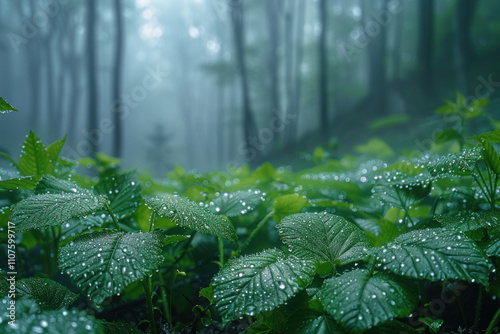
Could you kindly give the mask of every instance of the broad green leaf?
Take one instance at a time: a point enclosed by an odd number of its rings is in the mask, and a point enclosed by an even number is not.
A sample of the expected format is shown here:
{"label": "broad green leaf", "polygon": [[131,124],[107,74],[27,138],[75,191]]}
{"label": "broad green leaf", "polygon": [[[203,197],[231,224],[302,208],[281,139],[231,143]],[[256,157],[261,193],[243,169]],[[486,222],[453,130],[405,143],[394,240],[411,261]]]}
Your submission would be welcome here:
{"label": "broad green leaf", "polygon": [[72,292],[62,285],[48,278],[40,278],[33,277],[29,278],[23,279],[16,283],[16,289],[17,291],[16,298],[27,297],[36,301],[42,310],[54,310],[69,307],[76,299],[78,295]]}
{"label": "broad green leaf", "polygon": [[238,245],[238,240],[235,229],[225,217],[214,214],[196,203],[192,202],[185,198],[177,195],[169,194],[163,194],[159,196],[146,198],[146,203],[154,212],[163,217],[167,217],[180,226],[189,228],[201,232],[225,238]]}
{"label": "broad green leaf", "polygon": [[[104,329],[98,320],[82,311],[61,309],[62,310],[51,310],[40,313],[35,313],[25,314],[22,312],[17,311],[15,326],[8,325],[9,318],[4,315],[0,320],[0,332],[4,334],[31,334],[35,333],[46,334],[104,334]],[[15,302],[17,307],[19,302]]]}
{"label": "broad green leaf", "polygon": [[489,132],[480,134],[472,137],[467,138],[469,139],[474,139],[480,141],[481,139],[490,143],[500,143],[500,130],[496,130]]}
{"label": "broad green leaf", "polygon": [[274,213],[273,217],[276,223],[278,223],[285,217],[292,214],[300,213],[302,209],[306,206],[308,201],[306,198],[293,194],[281,196],[274,201],[273,207]]}
{"label": "broad green leaf", "polygon": [[372,276],[371,271],[364,269],[359,269],[325,280],[321,292],[321,301],[325,310],[332,315],[334,319],[353,332],[360,333],[367,329],[397,317],[404,317],[411,313],[417,302],[417,292],[413,285],[398,277],[387,273],[374,272]]}
{"label": "broad green leaf", "polygon": [[51,144],[47,147],[47,151],[51,164],[56,164],[54,163],[58,162],[59,155],[66,141],[67,136],[65,136],[65,137]]}
{"label": "broad green leaf", "polygon": [[135,172],[128,172],[130,173],[108,175],[98,182],[94,189],[95,189],[96,194],[102,195],[106,195],[110,202],[110,208],[117,218],[120,219],[127,217],[133,214],[141,202],[142,201],[141,188]]}
{"label": "broad green leaf", "polygon": [[225,322],[232,320],[244,315],[252,316],[262,312],[271,310],[283,304],[299,291],[309,285],[314,274],[314,268],[310,263],[292,256],[287,257],[281,250],[272,249],[231,260],[213,277],[213,296],[219,313]]}
{"label": "broad green leaf", "polygon": [[433,161],[428,164],[428,169],[429,173],[433,176],[444,176],[448,174],[457,175],[470,175],[475,168],[477,163],[481,158],[481,153],[479,149],[474,148],[472,149],[466,149],[456,154],[451,154],[445,157],[440,157]]}
{"label": "broad green leaf", "polygon": [[500,225],[500,214],[493,212],[473,212],[467,215],[446,216],[438,217],[434,219],[440,222],[446,227],[452,228],[466,232],[476,230],[482,228],[490,228]]}
{"label": "broad green leaf", "polygon": [[403,322],[396,320],[391,320],[393,321],[388,321],[373,328],[365,332],[367,334],[422,334],[422,332],[418,331],[418,328],[413,327]]}
{"label": "broad green leaf", "polygon": [[15,178],[9,179],[4,179],[0,180],[0,189],[6,189],[11,190],[24,189],[31,190],[35,189],[35,188],[37,184],[40,179],[40,176],[26,176],[24,177]]}
{"label": "broad green leaf", "polygon": [[22,231],[34,228],[39,228],[59,225],[68,221],[72,218],[81,216],[85,216],[103,208],[107,202],[106,197],[102,196],[97,197],[86,193],[69,193],[67,194],[49,194],[35,195],[18,202],[14,207],[10,218],[12,222],[16,224],[17,231]]}
{"label": "broad green leaf", "polygon": [[496,175],[500,175],[500,157],[498,153],[494,147],[490,143],[485,141],[480,142],[484,149],[482,152],[482,155],[487,164],[491,171],[493,171]]}
{"label": "broad green leaf", "polygon": [[229,217],[233,217],[245,214],[250,211],[254,210],[257,206],[265,200],[265,193],[263,193],[259,190],[248,190],[246,191],[238,191],[230,193],[224,193],[215,198],[209,203],[208,207],[213,213],[225,215]]}
{"label": "broad green leaf", "polygon": [[414,204],[418,202],[430,193],[431,185],[430,178],[427,173],[422,173],[416,176],[410,176],[405,173],[397,171],[390,171],[392,172],[387,172],[378,178],[377,185],[372,190],[373,196],[382,202],[391,206],[407,210]]}
{"label": "broad green leaf", "polygon": [[175,243],[189,239],[189,236],[179,235],[166,235],[168,236],[163,236],[163,245],[168,245],[174,243]]}
{"label": "broad green leaf", "polygon": [[339,216],[324,213],[303,213],[291,215],[286,217],[276,226],[281,239],[297,257],[309,260],[315,263],[329,262],[333,264],[342,264],[362,259],[366,254],[366,249],[371,246],[366,236],[362,230],[356,225]]}
{"label": "broad green leaf", "polygon": [[443,144],[453,140],[459,140],[461,137],[461,135],[457,130],[453,129],[447,129],[445,130],[439,131],[434,134],[434,139],[435,143],[439,144]]}
{"label": "broad green leaf", "polygon": [[287,323],[287,329],[286,333],[295,334],[306,334],[329,333],[336,333],[341,334],[346,332],[341,329],[339,325],[337,325],[331,316],[322,312],[312,309],[299,309],[291,315],[289,320]]}
{"label": "broad green leaf", "polygon": [[113,232],[106,230],[82,235],[60,249],[58,260],[60,269],[68,274],[85,293],[97,304],[101,304],[106,298],[122,292],[126,286],[135,281],[140,280],[152,274],[163,263],[162,248],[163,238],[160,233],[154,232],[144,233],[140,232],[136,233]]}
{"label": "broad green leaf", "polygon": [[23,147],[19,161],[17,165],[19,170],[22,175],[27,176],[35,175],[40,176],[44,174],[51,173],[53,169],[47,149],[33,131],[30,132],[25,141]]}
{"label": "broad green leaf", "polygon": [[19,111],[13,107],[8,103],[6,101],[4,98],[0,97],[0,113],[5,114],[5,113],[9,113],[13,111]]}
{"label": "broad green leaf", "polygon": [[418,230],[401,235],[386,245],[373,251],[373,255],[376,259],[376,267],[390,271],[396,274],[419,279],[427,279],[433,281],[439,281],[449,279],[459,279],[471,282],[476,282],[487,286],[491,263],[482,250],[470,239],[458,232],[437,228],[432,229]]}
{"label": "broad green leaf", "polygon": [[240,333],[245,334],[272,334],[276,333],[273,329],[262,323],[258,322],[254,322],[246,329],[242,332]]}
{"label": "broad green leaf", "polygon": [[35,193],[40,194],[53,194],[76,193],[84,193],[92,195],[91,191],[84,189],[80,187],[75,183],[71,181],[62,180],[51,175],[44,175],[40,180],[37,185],[35,189]]}
{"label": "broad green leaf", "polygon": [[366,232],[371,243],[376,247],[378,247],[393,240],[401,234],[401,232],[396,225],[392,222],[386,219],[380,219],[379,224],[380,230],[375,233]]}

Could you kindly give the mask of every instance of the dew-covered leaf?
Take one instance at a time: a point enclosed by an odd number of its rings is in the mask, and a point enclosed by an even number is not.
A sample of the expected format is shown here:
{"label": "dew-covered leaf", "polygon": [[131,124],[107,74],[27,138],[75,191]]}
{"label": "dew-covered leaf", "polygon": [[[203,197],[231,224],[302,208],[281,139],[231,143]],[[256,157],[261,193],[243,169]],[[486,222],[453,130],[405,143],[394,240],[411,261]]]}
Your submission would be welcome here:
{"label": "dew-covered leaf", "polygon": [[35,333],[44,334],[104,334],[104,329],[99,321],[83,312],[75,309],[69,310],[62,309],[60,310],[51,310],[40,313],[23,314],[22,312],[17,312],[14,326],[8,324],[9,318],[4,314],[0,320],[0,332],[4,334],[31,334]]}
{"label": "dew-covered leaf", "polygon": [[58,162],[59,155],[66,141],[67,136],[65,136],[65,137],[47,146],[47,151],[51,164],[56,164],[54,163]]}
{"label": "dew-covered leaf", "polygon": [[474,148],[472,149],[467,149],[463,150],[459,153],[455,154],[450,154],[444,157],[440,157],[433,161],[428,164],[428,170],[432,176],[441,176],[449,174],[456,175],[470,175],[475,168],[477,163],[481,158],[481,150]]}
{"label": "dew-covered leaf", "polygon": [[209,203],[208,207],[213,213],[225,215],[229,217],[233,217],[245,214],[250,211],[254,210],[257,206],[265,200],[265,193],[263,193],[259,190],[248,190],[246,191],[238,191],[230,193],[224,192],[226,193],[221,194],[215,198]]}
{"label": "dew-covered leaf", "polygon": [[6,101],[4,98],[0,97],[0,113],[4,114],[5,113],[9,113],[13,111],[19,111],[13,107],[8,103]]}
{"label": "dew-covered leaf", "polygon": [[32,277],[30,278],[22,279],[16,283],[16,288],[17,292],[16,297],[20,298],[25,296],[36,301],[42,310],[54,310],[69,307],[79,295],[72,292],[62,285],[48,278],[42,278]]}
{"label": "dew-covered leaf", "polygon": [[439,281],[447,279],[459,279],[471,282],[476,282],[487,286],[491,263],[482,250],[471,240],[458,232],[437,228],[432,229],[417,230],[399,236],[395,240],[380,248],[372,250],[376,260],[376,267],[390,271],[396,274],[419,279],[427,279],[433,281]]}
{"label": "dew-covered leaf", "polygon": [[306,198],[293,194],[281,196],[274,201],[273,207],[274,213],[273,217],[277,224],[285,217],[292,214],[300,213],[302,209],[306,206],[308,201]]}
{"label": "dew-covered leaf", "polygon": [[244,315],[254,315],[274,309],[284,303],[299,291],[305,288],[312,280],[314,273],[314,267],[309,263],[293,256],[286,256],[281,250],[271,249],[254,254],[230,260],[213,279],[213,297],[218,310],[225,322],[232,320]]}
{"label": "dew-covered leaf", "polygon": [[82,235],[60,249],[58,260],[60,269],[68,274],[76,283],[96,304],[100,304],[106,298],[122,292],[126,286],[149,275],[160,266],[163,261],[162,250],[163,236],[159,233],[155,232],[141,233],[126,233],[122,232],[114,233],[107,230]]}
{"label": "dew-covered leaf", "polygon": [[435,219],[440,222],[446,227],[453,228],[463,231],[471,231],[476,230],[482,228],[491,228],[500,225],[500,214],[493,212],[472,212],[472,213],[465,215],[446,216],[436,217]]}
{"label": "dew-covered leaf", "polygon": [[336,333],[341,334],[345,333],[329,314],[312,309],[299,309],[291,315],[287,324],[287,329],[286,333],[297,334],[305,334],[328,333]]}
{"label": "dew-covered leaf", "polygon": [[18,202],[14,207],[10,218],[12,222],[16,224],[16,230],[22,231],[34,228],[39,228],[51,226],[56,226],[68,221],[72,218],[87,215],[103,208],[108,200],[103,196],[98,197],[85,193],[69,193],[67,194],[49,194],[35,195]]}
{"label": "dew-covered leaf", "polygon": [[488,166],[496,175],[500,175],[500,157],[496,149],[489,142],[482,140],[479,141],[484,148],[483,152],[482,150],[482,155]]}
{"label": "dew-covered leaf", "polygon": [[235,229],[225,216],[216,215],[194,202],[190,201],[186,198],[177,195],[169,194],[163,194],[159,196],[146,198],[146,203],[154,212],[163,217],[167,217],[180,226],[189,228],[200,232],[226,238],[238,245],[238,241]]}
{"label": "dew-covered leaf", "polygon": [[373,196],[386,204],[403,209],[408,209],[410,206],[419,201],[429,194],[431,187],[430,175],[426,173],[422,173],[416,176],[410,176],[405,173],[397,171],[392,171],[390,172],[386,172],[382,175],[378,177],[377,185],[372,190]]}
{"label": "dew-covered leaf", "polygon": [[51,175],[44,175],[40,180],[37,185],[35,189],[35,193],[40,194],[53,194],[76,193],[83,193],[92,194],[90,190],[84,189],[79,186],[74,182],[65,180],[62,180]]}
{"label": "dew-covered leaf", "polygon": [[24,189],[31,190],[35,189],[35,188],[37,184],[40,179],[40,176],[26,176],[22,177],[7,179],[0,179],[0,189],[6,189],[11,190]]}
{"label": "dew-covered leaf", "polygon": [[95,189],[96,194],[102,195],[106,195],[110,202],[110,207],[115,216],[119,219],[127,217],[133,214],[138,206],[142,202],[141,188],[135,172],[129,172],[129,173],[109,175],[100,180],[94,189]]}
{"label": "dew-covered leaf", "polygon": [[476,136],[470,137],[468,139],[484,140],[490,143],[500,143],[500,130],[496,130],[492,131],[480,134]]}
{"label": "dew-covered leaf", "polygon": [[276,226],[281,239],[291,250],[293,254],[301,258],[309,260],[315,263],[329,262],[333,264],[346,263],[358,260],[362,258],[366,255],[365,251],[370,245],[365,233],[356,225],[339,216],[324,213],[303,213],[291,215],[286,217]]}
{"label": "dew-covered leaf", "polygon": [[359,269],[325,280],[321,292],[321,301],[325,310],[332,315],[334,319],[353,332],[360,333],[367,329],[394,318],[407,316],[414,308],[417,302],[417,294],[414,287],[402,278],[386,273],[375,272],[372,276],[369,270]]}
{"label": "dew-covered leaf", "polygon": [[19,161],[17,165],[19,170],[22,175],[28,176],[35,175],[40,176],[44,174],[51,173],[53,169],[47,149],[33,131],[30,131],[23,145],[23,147]]}

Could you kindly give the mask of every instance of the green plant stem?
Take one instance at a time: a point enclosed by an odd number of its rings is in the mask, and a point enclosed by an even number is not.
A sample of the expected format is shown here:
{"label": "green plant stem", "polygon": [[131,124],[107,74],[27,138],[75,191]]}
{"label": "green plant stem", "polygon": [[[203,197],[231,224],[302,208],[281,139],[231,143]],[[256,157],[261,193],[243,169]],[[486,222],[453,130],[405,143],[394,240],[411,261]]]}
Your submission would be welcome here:
{"label": "green plant stem", "polygon": [[116,218],[109,205],[109,203],[107,203],[106,202],[105,207],[109,213],[112,218],[114,225],[117,230],[121,230],[120,229],[118,225],[118,222]]}
{"label": "green plant stem", "polygon": [[167,297],[166,291],[165,291],[167,288],[162,274],[160,273],[159,277],[161,286],[162,302],[163,307],[163,311],[169,325],[169,330],[172,330],[172,320],[170,311],[169,307],[169,303]]}
{"label": "green plant stem", "polygon": [[151,333],[153,334],[157,334],[157,332],[155,322],[153,305],[152,301],[151,284],[151,278],[149,277],[143,281],[143,284],[146,296],[147,308],[148,316],[150,325]]}
{"label": "green plant stem", "polygon": [[486,331],[486,334],[491,334],[500,317],[500,307],[495,314],[488,327]]}
{"label": "green plant stem", "polygon": [[169,310],[168,310],[170,321],[169,326],[170,324],[170,329],[172,329],[172,322],[171,318],[172,310],[172,298],[174,286],[177,275],[177,269],[175,269],[174,274],[171,285],[168,298],[168,306]]}
{"label": "green plant stem", "polygon": [[263,227],[266,223],[272,216],[274,214],[274,210],[271,210],[259,223],[257,226],[247,238],[241,246],[238,252],[236,252],[236,255],[240,255],[239,254],[245,247],[247,247],[250,242],[255,236]]}
{"label": "green plant stem", "polygon": [[220,237],[218,237],[219,252],[220,256],[220,267],[222,268],[224,265],[224,250],[223,239]]}
{"label": "green plant stem", "polygon": [[476,310],[474,322],[474,327],[478,327],[480,316],[481,309],[483,296],[483,287],[481,286],[479,286],[479,290],[478,297],[476,305]]}

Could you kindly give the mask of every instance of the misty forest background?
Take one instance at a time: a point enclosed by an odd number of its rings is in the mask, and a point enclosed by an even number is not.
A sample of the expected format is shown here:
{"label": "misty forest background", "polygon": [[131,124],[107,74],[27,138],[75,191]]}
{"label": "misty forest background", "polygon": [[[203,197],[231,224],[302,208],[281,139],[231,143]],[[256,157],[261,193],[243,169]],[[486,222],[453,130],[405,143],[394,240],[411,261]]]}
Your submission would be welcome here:
{"label": "misty forest background", "polygon": [[[100,152],[122,158],[125,166],[150,170],[156,176],[164,175],[176,165],[206,171],[246,163],[255,166],[264,161],[301,166],[317,144],[322,144],[333,153],[347,152],[375,135],[400,148],[425,149],[425,138],[432,136],[442,118],[432,112],[443,103],[443,98],[454,100],[456,90],[468,97],[488,98],[492,101],[486,109],[490,116],[500,120],[497,99],[500,81],[500,2],[492,0],[251,0],[42,0],[0,0],[0,95],[21,111],[2,116],[0,120],[0,149],[10,154],[17,152],[30,128],[47,144],[68,134],[65,155],[75,159]],[[381,128],[370,126],[372,121],[392,114],[399,124]]]}

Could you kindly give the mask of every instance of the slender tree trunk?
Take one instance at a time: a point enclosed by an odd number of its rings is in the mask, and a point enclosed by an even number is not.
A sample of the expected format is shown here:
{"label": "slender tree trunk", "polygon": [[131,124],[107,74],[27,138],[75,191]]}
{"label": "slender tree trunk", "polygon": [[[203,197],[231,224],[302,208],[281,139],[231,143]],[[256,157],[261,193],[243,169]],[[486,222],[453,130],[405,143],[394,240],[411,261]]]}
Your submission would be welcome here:
{"label": "slender tree trunk", "polygon": [[319,57],[319,86],[320,94],[319,98],[320,116],[320,122],[321,132],[325,140],[328,135],[328,67],[326,49],[327,16],[327,0],[319,0],[319,12],[321,28],[319,38],[319,51],[318,49]]}
{"label": "slender tree trunk", "polygon": [[[284,34],[285,62],[285,77],[286,99],[286,108],[281,112],[285,112],[290,115],[295,115],[294,101],[293,90],[294,92],[293,69],[294,52],[293,33],[293,25],[295,1],[288,2],[284,12],[285,18]],[[283,135],[285,144],[289,144],[289,138],[288,134],[291,125],[288,125],[285,129],[285,131]]]}
{"label": "slender tree trunk", "polygon": [[[279,12],[277,0],[267,0],[265,9],[267,18],[268,31],[270,39],[269,40],[268,69],[269,73],[270,111],[270,118],[274,118],[274,111],[276,110],[280,111],[279,82],[279,63],[278,59],[279,29]],[[279,141],[279,134],[274,132],[274,142]],[[281,123],[276,126],[281,128]]]}
{"label": "slender tree trunk", "polygon": [[122,121],[119,109],[119,104],[118,102],[120,98],[122,75],[122,70],[124,47],[124,32],[122,2],[121,0],[114,0],[115,23],[116,41],[114,59],[112,98],[113,107],[114,133],[113,149],[112,154],[116,157],[122,157]]}
{"label": "slender tree trunk", "polygon": [[457,78],[459,89],[465,93],[468,92],[467,80],[472,60],[475,56],[475,53],[470,40],[470,28],[474,15],[477,4],[477,0],[458,0],[456,9],[455,22],[455,71]]}
{"label": "slender tree trunk", "polygon": [[296,3],[298,17],[297,18],[295,42],[296,56],[294,65],[293,94],[293,100],[291,103],[295,117],[290,122],[288,134],[289,142],[292,146],[296,143],[298,136],[298,121],[300,113],[302,73],[301,69],[303,54],[304,25],[306,12],[306,2],[302,0],[297,0]]}
{"label": "slender tree trunk", "polygon": [[393,77],[393,81],[398,82],[401,78],[401,48],[402,34],[404,18],[404,10],[395,16],[394,42],[393,63],[393,67],[392,71]]}
{"label": "slender tree trunk", "polygon": [[418,58],[420,66],[420,73],[421,77],[420,79],[422,90],[426,95],[431,96],[433,89],[433,68],[432,61],[433,57],[434,27],[434,0],[420,0],[419,5],[420,27],[419,31],[420,31],[418,46]]}
{"label": "slender tree trunk", "polygon": [[94,156],[99,149],[99,143],[98,136],[92,136],[92,133],[98,129],[98,94],[96,74],[96,0],[87,0],[87,37],[86,41],[87,65],[87,73],[88,105],[88,129],[89,133],[90,155]]}
{"label": "slender tree trunk", "polygon": [[245,60],[244,51],[244,13],[243,6],[245,5],[237,0],[233,0],[234,6],[231,15],[233,27],[233,33],[237,67],[240,75],[241,87],[241,92],[243,101],[243,123],[242,125],[244,138],[244,142],[246,145],[243,150],[245,157],[248,162],[252,162],[260,156],[261,147],[255,147],[255,144],[252,144],[252,138],[257,138],[256,133],[256,124],[251,105],[249,93],[249,86]]}

